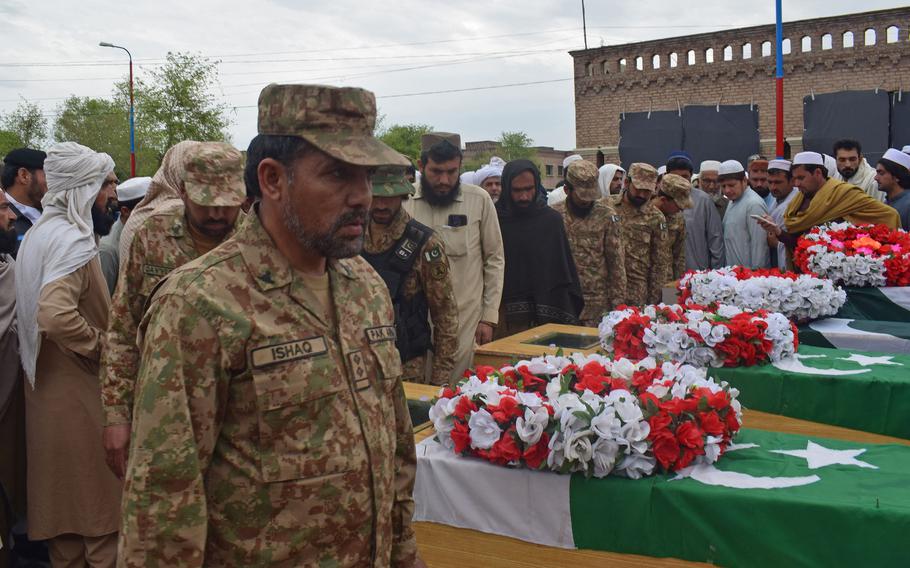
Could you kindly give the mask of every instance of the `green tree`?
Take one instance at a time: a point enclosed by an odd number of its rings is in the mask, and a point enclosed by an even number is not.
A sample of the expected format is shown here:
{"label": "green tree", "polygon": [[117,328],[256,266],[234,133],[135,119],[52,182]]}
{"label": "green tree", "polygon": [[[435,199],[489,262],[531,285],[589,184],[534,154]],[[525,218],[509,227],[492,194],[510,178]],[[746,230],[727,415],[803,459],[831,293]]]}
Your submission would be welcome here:
{"label": "green tree", "polygon": [[43,148],[47,138],[47,121],[38,105],[23,99],[18,105],[15,110],[5,116],[0,123],[2,130],[14,133],[18,138],[21,146],[36,148]]}
{"label": "green tree", "polygon": [[0,157],[5,156],[10,150],[24,146],[23,145],[17,133],[6,130],[0,130]]}
{"label": "green tree", "polygon": [[498,141],[502,149],[502,158],[508,161],[520,159],[531,159],[536,156],[536,152],[532,147],[533,141],[526,133],[519,131],[504,131],[501,135]]}
{"label": "green tree", "polygon": [[379,138],[385,143],[402,154],[409,157],[415,164],[420,156],[420,141],[422,136],[427,133],[433,131],[433,127],[425,124],[395,124],[386,129],[380,131]]}

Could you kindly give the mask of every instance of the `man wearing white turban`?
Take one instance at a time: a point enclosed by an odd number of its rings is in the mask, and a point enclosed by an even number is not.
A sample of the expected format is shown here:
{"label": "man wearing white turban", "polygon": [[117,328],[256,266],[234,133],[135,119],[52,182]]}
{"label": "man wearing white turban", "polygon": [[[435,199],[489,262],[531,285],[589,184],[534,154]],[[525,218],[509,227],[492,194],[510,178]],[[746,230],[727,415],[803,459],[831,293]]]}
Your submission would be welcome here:
{"label": "man wearing white turban", "polygon": [[488,193],[495,204],[498,200],[501,193],[501,178],[505,162],[500,158],[493,156],[489,164],[485,165],[476,171],[472,183],[483,188]]}
{"label": "man wearing white turban", "polygon": [[605,164],[599,168],[598,185],[602,196],[607,197],[614,195],[618,195],[623,189],[625,174],[625,170],[620,166],[613,164]]}
{"label": "man wearing white turban", "polygon": [[51,147],[44,165],[49,189],[42,200],[43,214],[22,240],[16,273],[17,311],[21,360],[29,384],[26,388],[26,427],[28,478],[28,535],[31,540],[47,540],[53,566],[81,566],[106,567],[115,565],[121,491],[120,482],[107,468],[100,438],[102,415],[98,375],[101,341],[108,317],[111,300],[98,257],[97,236],[110,230],[117,182],[111,157],[69,141]]}

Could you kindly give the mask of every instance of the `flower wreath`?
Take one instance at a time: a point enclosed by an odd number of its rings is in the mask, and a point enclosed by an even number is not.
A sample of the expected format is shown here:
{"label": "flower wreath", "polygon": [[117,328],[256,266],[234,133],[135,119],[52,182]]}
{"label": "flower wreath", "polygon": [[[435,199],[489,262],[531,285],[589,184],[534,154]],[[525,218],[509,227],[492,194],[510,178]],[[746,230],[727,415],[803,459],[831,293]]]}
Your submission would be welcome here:
{"label": "flower wreath", "polygon": [[794,254],[794,262],[801,270],[811,272],[849,286],[873,287],[910,285],[910,233],[899,229],[891,229],[884,225],[852,225],[848,223],[830,223],[813,229],[798,239]]}

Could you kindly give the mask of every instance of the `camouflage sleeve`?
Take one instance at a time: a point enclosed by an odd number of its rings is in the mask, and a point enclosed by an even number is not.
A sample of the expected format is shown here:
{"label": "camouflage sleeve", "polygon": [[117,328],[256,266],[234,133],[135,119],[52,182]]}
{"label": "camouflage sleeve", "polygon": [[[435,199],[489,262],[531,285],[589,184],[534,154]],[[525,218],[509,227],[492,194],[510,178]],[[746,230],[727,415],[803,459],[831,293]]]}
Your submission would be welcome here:
{"label": "camouflage sleeve", "polygon": [[132,240],[128,256],[122,260],[119,281],[112,298],[111,313],[106,334],[100,375],[102,403],[105,426],[128,423],[131,419],[134,386],[139,364],[139,353],[136,341],[136,332],[142,316],[146,296],[140,293],[143,279],[143,265],[146,253],[141,233]]}
{"label": "camouflage sleeve", "polygon": [[653,234],[651,240],[650,261],[651,271],[648,278],[647,303],[660,303],[662,288],[670,279],[670,273],[672,269],[671,248],[666,220],[662,213],[655,209],[656,215],[652,227]]}
{"label": "camouflage sleeve", "polygon": [[605,236],[605,251],[609,282],[607,286],[608,302],[607,309],[612,310],[618,305],[626,303],[627,299],[626,288],[626,278],[624,246],[624,241],[622,235],[622,228],[618,215],[612,214],[606,227]]}
{"label": "camouflage sleeve", "polygon": [[395,500],[392,511],[393,527],[391,566],[411,568],[417,557],[416,537],[411,524],[414,513],[413,491],[416,474],[417,464],[413,429],[402,382],[399,377],[394,396],[394,406],[396,419]]}
{"label": "camouflage sleeve", "polygon": [[686,257],[685,249],[686,233],[685,223],[680,218],[679,222],[680,228],[676,234],[673,244],[672,255],[673,267],[670,279],[675,280],[680,278],[685,273]]}
{"label": "camouflage sleeve", "polygon": [[118,566],[130,567],[203,566],[208,522],[204,478],[218,434],[227,394],[228,381],[218,337],[210,321],[179,297],[168,294],[157,298],[140,325],[139,333],[145,335],[141,366],[137,380],[135,415],[133,419],[131,446],[123,497]]}
{"label": "camouflage sleeve", "polygon": [[455,357],[459,322],[457,305],[453,288],[449,262],[440,239],[432,235],[425,247],[417,265],[419,279],[426,296],[433,327],[434,354],[431,384],[447,384],[455,366]]}

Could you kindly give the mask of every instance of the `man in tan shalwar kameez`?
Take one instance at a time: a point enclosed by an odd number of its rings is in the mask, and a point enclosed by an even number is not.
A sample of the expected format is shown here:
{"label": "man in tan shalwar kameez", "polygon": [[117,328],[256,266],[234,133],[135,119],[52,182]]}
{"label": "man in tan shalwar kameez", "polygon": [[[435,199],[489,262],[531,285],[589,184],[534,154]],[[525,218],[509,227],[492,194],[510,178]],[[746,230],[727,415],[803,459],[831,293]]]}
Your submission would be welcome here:
{"label": "man in tan shalwar kameez", "polygon": [[59,143],[50,149],[45,167],[49,190],[42,201],[43,215],[22,240],[16,268],[17,313],[21,359],[26,378],[26,426],[28,473],[28,535],[31,540],[47,540],[53,567],[114,567],[122,485],[107,467],[101,441],[102,417],[99,377],[99,356],[111,300],[98,258],[96,235],[111,227],[109,211],[116,186],[111,157],[74,143]]}

